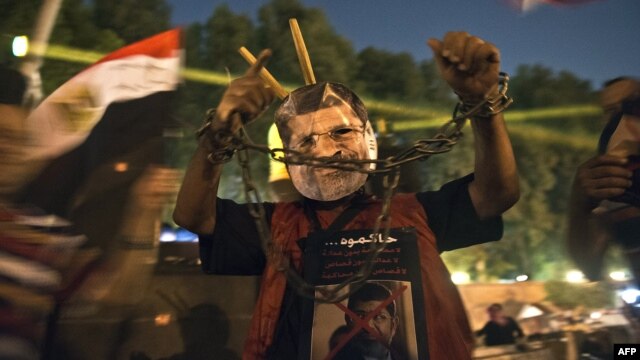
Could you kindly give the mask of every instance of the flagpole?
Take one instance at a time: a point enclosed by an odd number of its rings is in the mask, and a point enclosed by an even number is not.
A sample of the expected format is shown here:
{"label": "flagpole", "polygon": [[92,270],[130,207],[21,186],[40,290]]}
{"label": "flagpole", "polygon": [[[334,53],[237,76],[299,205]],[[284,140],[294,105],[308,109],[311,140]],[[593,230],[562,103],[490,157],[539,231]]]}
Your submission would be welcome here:
{"label": "flagpole", "polygon": [[51,33],[61,6],[62,0],[45,0],[42,5],[35,23],[30,42],[31,43],[29,52],[23,61],[20,67],[20,72],[26,77],[28,84],[24,98],[24,104],[33,108],[39,103],[42,97],[42,83],[40,73],[40,68],[43,62],[43,58],[46,51]]}

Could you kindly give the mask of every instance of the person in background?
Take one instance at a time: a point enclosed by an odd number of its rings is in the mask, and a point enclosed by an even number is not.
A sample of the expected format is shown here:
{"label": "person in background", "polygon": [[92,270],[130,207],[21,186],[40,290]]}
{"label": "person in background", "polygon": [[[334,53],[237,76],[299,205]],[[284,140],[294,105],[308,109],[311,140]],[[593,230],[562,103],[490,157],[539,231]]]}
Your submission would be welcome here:
{"label": "person in background", "polygon": [[591,158],[577,168],[572,188],[569,207],[567,245],[571,257],[586,276],[592,280],[597,280],[601,278],[604,265],[604,256],[608,247],[614,244],[621,246],[627,258],[637,286],[640,286],[640,85],[640,81],[625,76],[606,82],[601,92],[601,104],[606,122],[600,138],[597,155]]}
{"label": "person in background", "polygon": [[[577,168],[572,187],[569,206],[568,231],[566,242],[569,254],[581,271],[591,280],[601,280],[603,271],[605,255],[609,246],[616,246],[622,249],[629,265],[636,288],[640,288],[640,80],[629,77],[618,77],[605,83],[601,92],[601,104],[606,122],[602,131],[598,145],[598,155],[591,158]],[[640,337],[640,297],[634,303],[624,304],[623,310],[635,333],[636,342]]]}
{"label": "person in background", "polygon": [[486,308],[490,320],[483,326],[483,328],[476,332],[476,336],[484,336],[484,344],[487,346],[492,346],[512,344],[516,344],[518,338],[524,338],[524,333],[516,321],[512,318],[504,314],[502,305],[495,303]]}
{"label": "person in background", "polygon": [[[116,249],[107,260],[99,260],[104,252],[92,246],[84,247],[88,238],[67,218],[49,213],[20,199],[21,190],[47,165],[47,160],[27,161],[32,135],[28,120],[29,110],[21,105],[26,85],[25,80],[19,72],[5,67],[0,67],[0,140],[0,359],[53,359],[58,317],[63,308],[79,304],[76,300],[95,305],[97,301],[128,303],[139,299],[148,273],[140,270],[145,266],[140,256],[145,255],[157,245],[161,213],[165,204],[177,194],[180,173],[174,169],[152,166],[146,167],[128,192],[123,213],[111,215],[123,217],[117,238],[112,240]],[[53,191],[52,187],[42,187],[42,192]],[[79,188],[75,195],[79,199],[83,193]],[[96,180],[104,184],[104,177]]]}

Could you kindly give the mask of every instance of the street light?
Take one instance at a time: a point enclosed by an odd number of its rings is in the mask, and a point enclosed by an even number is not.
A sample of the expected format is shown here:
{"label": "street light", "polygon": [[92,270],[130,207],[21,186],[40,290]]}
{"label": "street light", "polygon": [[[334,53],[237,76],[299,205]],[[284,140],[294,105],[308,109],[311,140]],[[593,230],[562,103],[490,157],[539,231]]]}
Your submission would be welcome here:
{"label": "street light", "polygon": [[609,275],[610,278],[615,281],[624,281],[628,279],[628,278],[625,272],[623,271],[612,271]]}
{"label": "street light", "polygon": [[455,272],[451,274],[451,279],[454,284],[466,284],[470,282],[470,276],[468,273],[464,272]]}
{"label": "street light", "polygon": [[20,71],[28,80],[28,86],[25,95],[25,105],[29,107],[35,107],[40,101],[42,97],[42,86],[40,74],[40,70],[52,30],[60,8],[62,0],[47,0],[42,2],[31,36],[31,49],[28,56],[24,57],[20,67]]}
{"label": "street light", "polygon": [[12,52],[14,56],[19,57],[23,57],[27,55],[29,48],[29,40],[27,36],[26,35],[22,35],[20,36],[16,36],[13,38],[12,45]]}
{"label": "street light", "polygon": [[566,276],[566,280],[571,283],[578,283],[583,282],[585,281],[585,277],[583,273],[581,271],[577,270],[572,270],[567,272]]}

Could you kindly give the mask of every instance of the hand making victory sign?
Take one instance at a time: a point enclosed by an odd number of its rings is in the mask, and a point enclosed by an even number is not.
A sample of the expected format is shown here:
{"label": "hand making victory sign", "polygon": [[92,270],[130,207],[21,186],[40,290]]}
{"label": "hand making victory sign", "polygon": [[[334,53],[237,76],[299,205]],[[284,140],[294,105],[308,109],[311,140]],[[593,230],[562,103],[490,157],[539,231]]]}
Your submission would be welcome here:
{"label": "hand making victory sign", "polygon": [[271,54],[271,50],[263,50],[255,63],[251,65],[244,75],[230,83],[216,109],[214,118],[200,130],[199,145],[187,168],[183,182],[179,192],[173,216],[176,223],[197,233],[205,233],[213,231],[215,227],[217,193],[224,157],[218,158],[211,156],[221,152],[225,153],[229,147],[232,135],[236,133],[241,127],[257,119],[269,106],[273,102],[275,95],[272,89],[266,87],[263,81],[258,75]]}
{"label": "hand making victory sign", "polygon": [[243,76],[232,81],[226,90],[216,110],[216,115],[214,120],[210,126],[210,133],[215,133],[219,131],[227,131],[231,133],[237,132],[242,125],[246,125],[259,117],[269,106],[273,101],[275,97],[274,93],[263,81],[258,75],[271,55],[271,50],[265,49],[259,55],[256,62],[250,66]]}

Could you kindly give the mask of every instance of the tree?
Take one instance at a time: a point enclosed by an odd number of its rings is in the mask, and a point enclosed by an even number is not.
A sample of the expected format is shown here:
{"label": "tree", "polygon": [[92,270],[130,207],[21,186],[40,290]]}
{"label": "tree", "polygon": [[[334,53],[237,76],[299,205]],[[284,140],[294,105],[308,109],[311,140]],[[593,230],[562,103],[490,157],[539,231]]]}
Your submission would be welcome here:
{"label": "tree", "polygon": [[545,282],[544,288],[547,294],[547,300],[564,309],[573,309],[577,307],[584,307],[587,309],[599,309],[612,306],[614,303],[614,290],[612,286],[603,282],[587,284],[573,284],[555,280]]}
{"label": "tree", "polygon": [[411,55],[407,53],[393,53],[388,51],[376,49],[371,46],[362,50],[357,57],[358,62],[356,74],[357,86],[362,92],[380,99],[412,101],[416,101],[424,96],[424,88],[423,79]]}
{"label": "tree", "polygon": [[238,54],[238,50],[241,46],[245,46],[250,49],[255,48],[254,32],[254,26],[250,18],[245,15],[237,15],[232,12],[226,4],[217,7],[207,22],[203,29],[203,43],[204,63],[207,68],[219,71],[229,71],[235,74],[243,74],[249,64]]}
{"label": "tree", "polygon": [[0,21],[0,33],[4,36],[10,36],[31,34],[32,30],[32,25],[35,20],[37,13],[34,9],[38,9],[43,1],[40,0],[0,0],[0,7],[2,10],[2,21]]}
{"label": "tree", "polygon": [[202,24],[196,22],[186,27],[184,37],[184,45],[186,56],[186,63],[187,67],[204,68],[206,63],[204,52],[204,29]]}
{"label": "tree", "polygon": [[62,2],[62,6],[58,15],[56,26],[52,34],[52,38],[58,44],[62,44],[83,49],[88,49],[103,52],[110,52],[125,45],[125,40],[117,35],[112,29],[100,29],[91,21],[92,17],[92,9],[86,6],[84,0],[66,0]]}
{"label": "tree", "polygon": [[[50,42],[91,50],[102,51],[109,51],[122,46],[124,42],[109,30],[101,30],[91,22],[91,9],[81,0],[67,0],[62,2],[51,36]],[[12,31],[22,34],[32,34],[35,23],[42,1],[29,0],[25,1],[5,1],[0,6],[6,6],[11,12],[6,23],[3,19],[0,23],[9,26],[1,32]],[[41,71],[41,76],[45,95],[49,93],[55,89],[85,67],[84,65],[63,62],[45,59]]]}
{"label": "tree", "polygon": [[292,71],[292,69],[301,69],[298,60],[289,27],[289,19],[296,18],[299,24],[315,73],[316,81],[332,81],[350,83],[355,67],[355,54],[350,43],[334,31],[321,10],[304,8],[297,0],[273,0],[259,9],[258,48],[272,48],[274,55],[269,64],[269,69],[279,81],[297,84],[303,83],[303,77],[300,71]]}
{"label": "tree", "polygon": [[578,78],[569,72],[563,71],[556,75],[551,69],[539,64],[533,65],[521,65],[517,67],[515,75],[511,77],[509,86],[511,95],[515,100],[513,108],[524,108],[547,107],[574,104],[581,104],[593,102],[595,99],[595,94],[591,88],[590,82]]}
{"label": "tree", "polygon": [[171,9],[165,0],[123,0],[119,1],[103,0],[94,0],[94,20],[97,26],[103,29],[111,29],[128,44],[161,32],[170,28],[170,19]]}
{"label": "tree", "polygon": [[449,105],[451,106],[455,103],[456,99],[448,84],[443,80],[439,73],[436,63],[432,60],[424,60],[419,65],[420,74],[423,80],[424,88],[424,97],[427,102],[431,104]]}

